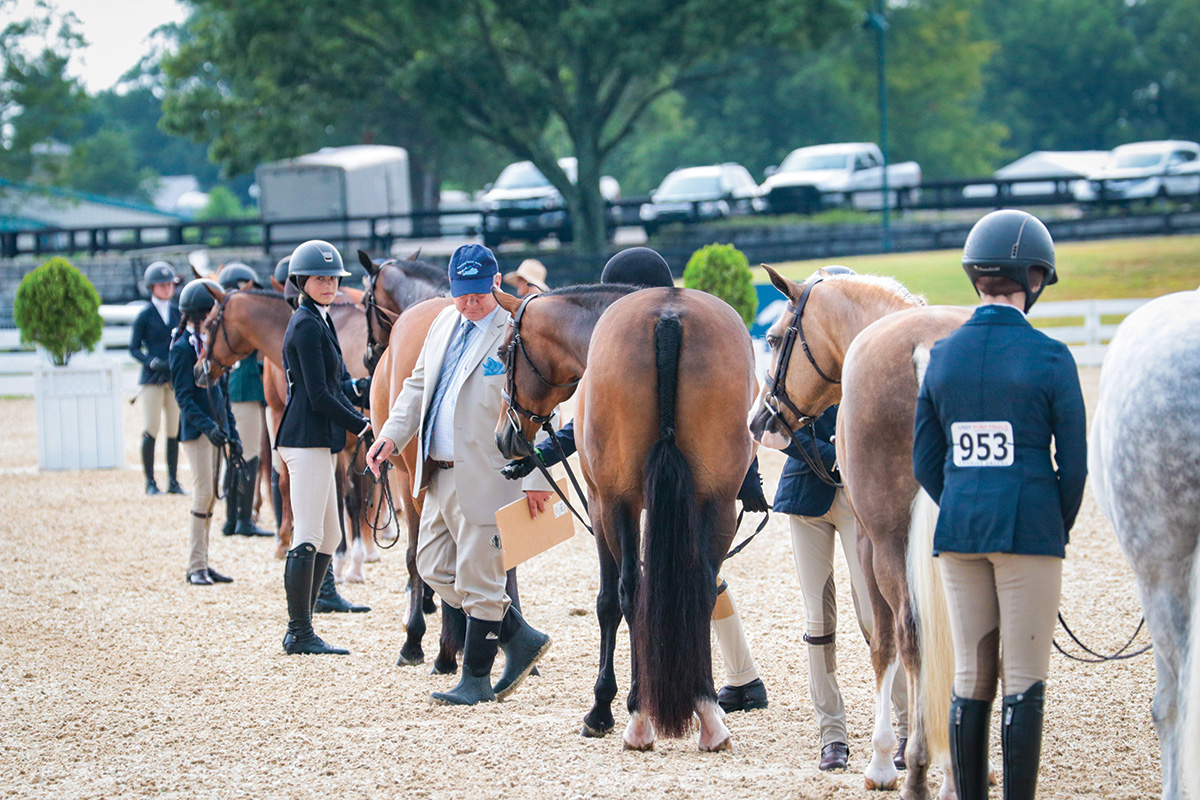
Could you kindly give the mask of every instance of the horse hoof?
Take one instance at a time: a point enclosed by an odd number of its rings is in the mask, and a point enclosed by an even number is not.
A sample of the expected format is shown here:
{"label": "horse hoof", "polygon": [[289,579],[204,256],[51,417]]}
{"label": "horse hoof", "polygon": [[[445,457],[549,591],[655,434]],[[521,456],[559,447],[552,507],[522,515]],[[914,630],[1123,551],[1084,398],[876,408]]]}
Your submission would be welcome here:
{"label": "horse hoof", "polygon": [[587,738],[604,738],[612,730],[611,726],[606,729],[592,727],[585,721],[582,726],[580,733],[581,736]]}
{"label": "horse hoof", "polygon": [[893,778],[892,780],[881,783],[875,781],[868,777],[865,777],[865,789],[872,791],[895,791],[898,784],[898,778]]}
{"label": "horse hoof", "polygon": [[717,744],[709,746],[700,746],[699,749],[702,752],[712,752],[733,751],[732,738],[727,736]]}
{"label": "horse hoof", "polygon": [[995,769],[990,769],[988,779],[989,786],[993,786],[993,787],[998,785],[998,781]]}
{"label": "horse hoof", "polygon": [[381,556],[378,550],[368,551],[365,557],[365,563],[376,563],[381,561]]}
{"label": "horse hoof", "polygon": [[654,750],[654,741],[639,745],[637,744],[631,744],[630,742],[623,740],[623,749],[628,751],[641,752],[648,752]]}
{"label": "horse hoof", "polygon": [[447,665],[437,661],[435,661],[430,673],[432,675],[451,675],[456,674],[458,670],[458,666],[456,662]]}
{"label": "horse hoof", "polygon": [[423,664],[425,660],[423,652],[419,651],[415,654],[411,654],[401,651],[397,661],[397,666],[415,666]]}
{"label": "horse hoof", "polygon": [[343,580],[344,583],[356,583],[361,584],[366,582],[365,574],[361,572],[348,572],[345,576]]}

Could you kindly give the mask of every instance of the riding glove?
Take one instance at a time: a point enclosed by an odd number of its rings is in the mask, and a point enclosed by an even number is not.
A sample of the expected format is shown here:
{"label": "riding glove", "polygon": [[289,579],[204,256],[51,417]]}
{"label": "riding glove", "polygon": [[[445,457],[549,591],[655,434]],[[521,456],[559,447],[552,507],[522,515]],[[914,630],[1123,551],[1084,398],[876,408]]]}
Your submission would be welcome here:
{"label": "riding glove", "polygon": [[518,480],[523,478],[530,474],[535,468],[535,464],[532,457],[526,457],[524,458],[512,460],[501,469],[501,473],[503,477],[509,480]]}
{"label": "riding glove", "polygon": [[215,447],[220,448],[226,445],[228,441],[226,434],[219,427],[215,426],[205,432],[205,435]]}
{"label": "riding glove", "polygon": [[763,483],[758,467],[758,461],[756,456],[752,461],[743,480],[742,485],[738,492],[737,499],[741,500],[744,511],[758,513],[767,512],[770,507],[763,491]]}
{"label": "riding glove", "polygon": [[160,357],[154,357],[149,363],[149,368],[160,375],[166,377],[170,377],[170,369],[168,361]]}

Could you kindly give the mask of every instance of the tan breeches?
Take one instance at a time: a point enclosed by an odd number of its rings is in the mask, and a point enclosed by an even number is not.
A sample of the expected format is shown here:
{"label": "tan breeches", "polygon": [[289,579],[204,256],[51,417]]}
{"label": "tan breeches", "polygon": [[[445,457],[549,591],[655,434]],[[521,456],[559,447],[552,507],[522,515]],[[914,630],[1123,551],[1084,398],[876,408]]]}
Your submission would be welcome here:
{"label": "tan breeches", "polygon": [[140,393],[144,431],[157,438],[160,427],[160,422],[165,412],[167,438],[178,438],[180,425],[180,412],[170,383],[163,384],[146,384],[141,387]]}
{"label": "tan breeches", "polygon": [[995,695],[997,677],[1003,677],[1003,695],[1020,694],[1037,682],[1047,679],[1053,632],[1060,600],[1062,559],[1054,556],[1033,556],[998,553],[966,554],[943,552],[939,557],[945,586],[956,660],[954,692],[965,699],[991,700]]}
{"label": "tan breeches", "polygon": [[430,480],[421,516],[416,561],[420,577],[435,590],[441,598],[452,606],[460,608],[469,616],[482,621],[500,621],[506,613],[511,600],[505,592],[506,578],[496,525],[471,524],[463,515],[459,503],[454,470],[434,470]]}
{"label": "tan breeches", "polygon": [[262,433],[264,422],[263,404],[256,402],[237,402],[231,403],[231,407],[238,436],[241,442],[244,456],[247,460],[260,455]]}
{"label": "tan breeches", "polygon": [[183,442],[182,446],[192,475],[192,503],[189,521],[189,551],[187,572],[208,568],[208,544],[211,516],[215,501],[213,476],[216,464],[216,449],[206,437],[201,436],[190,441]]}
{"label": "tan breeches", "polygon": [[337,456],[327,448],[303,448],[281,447],[278,452],[286,464],[290,477],[290,498],[294,522],[292,544],[293,549],[303,544],[312,544],[322,554],[333,554],[341,538],[341,531],[336,491],[335,471]]}
{"label": "tan breeches", "polygon": [[[835,541],[840,540],[851,581],[851,595],[862,636],[869,642],[874,623],[867,586],[857,554],[857,522],[844,489],[838,489],[829,512],[819,517],[789,516],[794,558],[805,606],[809,662],[809,686],[823,746],[835,742],[848,743],[845,709],[836,674],[837,591],[834,576]],[[900,737],[906,737],[908,730],[907,693],[905,674],[901,666],[894,682],[891,699],[896,711]]]}

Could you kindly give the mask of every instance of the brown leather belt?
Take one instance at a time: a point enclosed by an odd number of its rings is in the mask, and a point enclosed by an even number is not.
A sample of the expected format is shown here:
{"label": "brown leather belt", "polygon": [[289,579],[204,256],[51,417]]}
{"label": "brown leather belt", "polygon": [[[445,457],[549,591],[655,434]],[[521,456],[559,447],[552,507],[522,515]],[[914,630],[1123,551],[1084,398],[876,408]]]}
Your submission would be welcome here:
{"label": "brown leather belt", "polygon": [[454,465],[453,462],[441,461],[428,458],[427,463],[435,469],[446,470],[452,469]]}

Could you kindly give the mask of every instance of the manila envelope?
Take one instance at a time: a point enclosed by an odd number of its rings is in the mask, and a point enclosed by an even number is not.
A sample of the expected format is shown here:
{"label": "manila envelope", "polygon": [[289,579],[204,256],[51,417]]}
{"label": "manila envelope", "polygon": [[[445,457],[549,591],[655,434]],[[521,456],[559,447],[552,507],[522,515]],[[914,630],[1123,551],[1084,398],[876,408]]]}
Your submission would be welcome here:
{"label": "manila envelope", "polygon": [[[499,509],[495,516],[503,552],[503,564],[506,571],[572,537],[575,533],[574,518],[566,504],[557,494],[552,494],[546,504],[546,510],[535,519],[531,518],[526,496]],[[567,482],[565,477],[557,481],[559,488],[567,494]]]}

